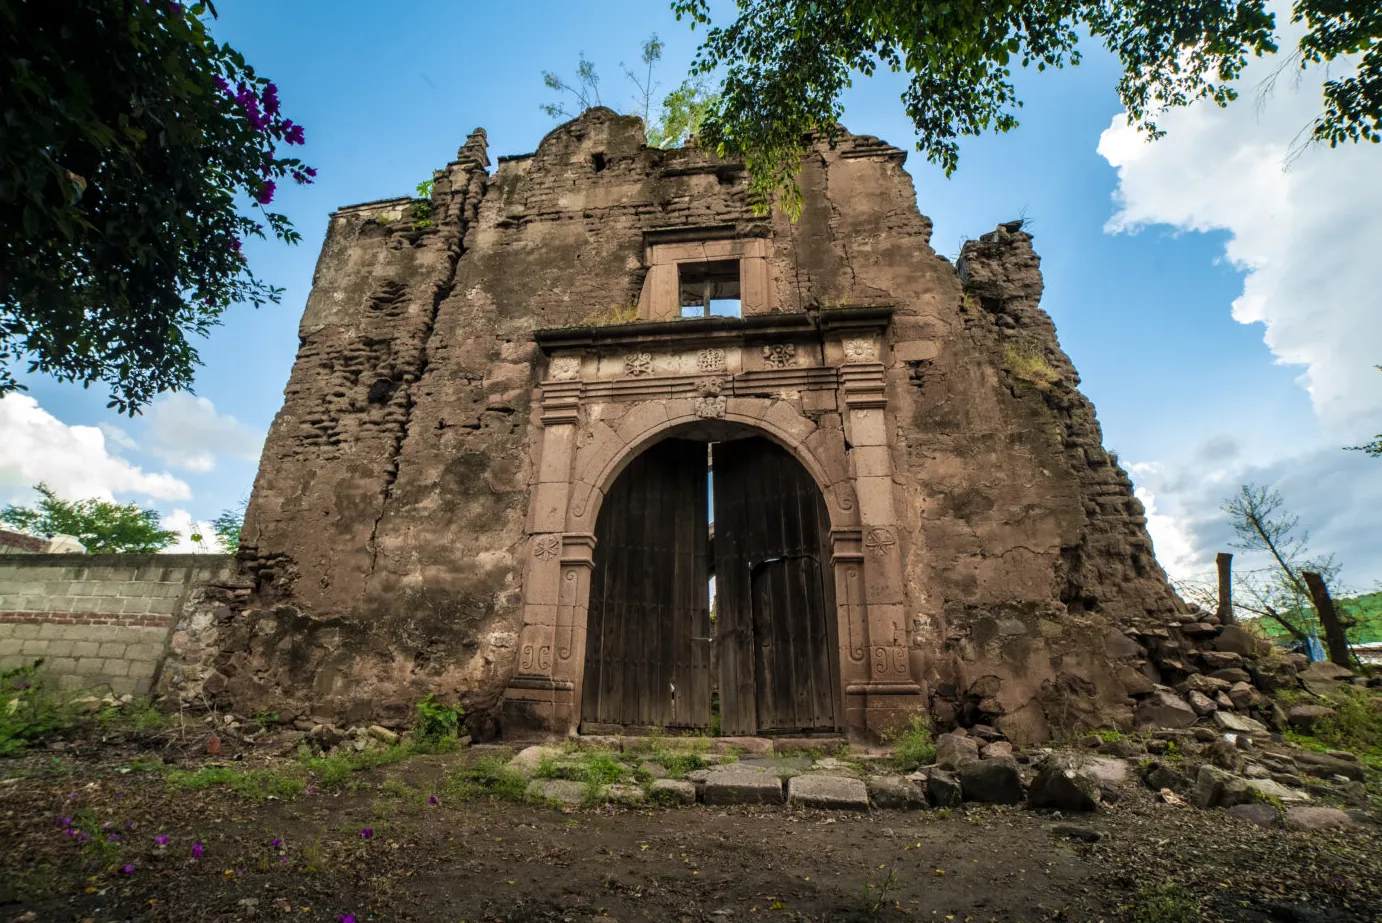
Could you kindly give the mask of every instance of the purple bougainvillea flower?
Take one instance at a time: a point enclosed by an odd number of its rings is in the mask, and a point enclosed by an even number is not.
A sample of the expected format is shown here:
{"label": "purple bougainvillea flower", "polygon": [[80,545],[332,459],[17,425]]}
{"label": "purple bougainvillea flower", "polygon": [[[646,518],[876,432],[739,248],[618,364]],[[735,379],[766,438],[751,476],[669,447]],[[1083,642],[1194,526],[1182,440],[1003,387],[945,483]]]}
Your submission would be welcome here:
{"label": "purple bougainvillea flower", "polygon": [[67,827],[72,827],[72,819],[69,817],[62,817],[64,818],[59,818],[59,822],[62,826]]}
{"label": "purple bougainvillea flower", "polygon": [[263,94],[262,101],[264,109],[268,114],[273,115],[277,114],[280,107],[280,103],[278,97],[278,89],[274,83],[270,82],[265,89]]}
{"label": "purple bougainvillea flower", "polygon": [[287,864],[289,860],[287,856],[281,856],[280,859],[281,864]]}
{"label": "purple bougainvillea flower", "polygon": [[192,851],[192,855],[194,858],[198,858],[202,857],[204,850],[203,846],[200,842],[193,844]]}
{"label": "purple bougainvillea flower", "polygon": [[69,837],[77,835],[77,831],[73,827],[68,827],[62,832]]}
{"label": "purple bougainvillea flower", "polygon": [[439,804],[439,800],[435,795],[431,795],[428,800],[428,804],[435,805]]}
{"label": "purple bougainvillea flower", "polygon": [[161,846],[166,846],[169,842],[169,836],[162,834],[158,834],[155,838],[156,845]]}
{"label": "purple bougainvillea flower", "polygon": [[276,838],[270,841],[273,848],[278,848],[282,846],[282,842],[281,839]]}
{"label": "purple bougainvillea flower", "polygon": [[355,923],[356,918],[354,914],[341,914],[339,918],[339,923]]}
{"label": "purple bougainvillea flower", "polygon": [[123,866],[121,870],[122,873],[127,875],[132,874],[135,870],[135,866],[132,864],[128,864]]}
{"label": "purple bougainvillea flower", "polygon": [[77,838],[78,842],[84,842],[88,840],[89,836],[84,833],[78,833]]}
{"label": "purple bougainvillea flower", "polygon": [[361,838],[367,840],[372,838],[374,834],[373,829],[368,827],[362,829],[360,833]]}
{"label": "purple bougainvillea flower", "polygon": [[294,123],[289,119],[284,119],[282,127],[284,141],[289,145],[303,145],[305,142],[304,130],[301,126]]}
{"label": "purple bougainvillea flower", "polygon": [[259,190],[254,197],[261,205],[266,205],[270,203],[274,196],[276,188],[275,181],[271,180],[265,180]]}

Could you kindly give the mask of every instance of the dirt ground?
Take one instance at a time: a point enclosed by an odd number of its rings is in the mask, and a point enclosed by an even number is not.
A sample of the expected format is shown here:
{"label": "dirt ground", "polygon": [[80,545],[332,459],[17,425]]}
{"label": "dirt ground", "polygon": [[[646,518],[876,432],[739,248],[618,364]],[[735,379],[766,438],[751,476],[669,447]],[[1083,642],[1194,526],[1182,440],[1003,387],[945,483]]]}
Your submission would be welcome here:
{"label": "dirt ground", "polygon": [[1131,784],[1120,802],[1094,815],[1062,818],[1018,808],[975,807],[949,812],[804,813],[783,808],[558,808],[483,798],[460,800],[446,794],[445,778],[469,758],[464,754],[427,755],[357,774],[347,786],[264,800],[238,795],[222,784],[184,790],[134,753],[95,753],[86,758],[40,754],[0,761],[0,921],[275,921],[675,921],[1126,920],[1155,923],[1197,920],[1382,921],[1382,830],[1372,824],[1315,833],[1268,831],[1211,811],[1167,805]]}

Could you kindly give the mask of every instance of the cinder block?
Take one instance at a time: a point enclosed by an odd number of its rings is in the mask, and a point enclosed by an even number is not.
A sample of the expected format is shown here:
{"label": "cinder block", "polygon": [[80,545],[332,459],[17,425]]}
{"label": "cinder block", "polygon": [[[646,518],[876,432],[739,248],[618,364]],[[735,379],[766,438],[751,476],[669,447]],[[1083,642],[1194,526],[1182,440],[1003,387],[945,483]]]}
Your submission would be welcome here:
{"label": "cinder block", "polygon": [[133,660],[124,661],[128,666],[127,675],[134,678],[152,678],[157,671],[157,664],[155,661]]}
{"label": "cinder block", "polygon": [[26,641],[22,639],[12,638],[4,638],[0,640],[0,656],[6,656],[21,653],[23,646],[27,643],[43,643],[45,642]]}
{"label": "cinder block", "polygon": [[124,626],[118,626],[116,634],[113,640],[126,644],[135,644],[148,643],[156,637],[161,640],[161,629]]}
{"label": "cinder block", "polygon": [[0,622],[0,639],[9,639],[15,637],[14,633],[14,629],[17,623],[4,622]]}
{"label": "cinder block", "polygon": [[176,604],[177,600],[174,598],[158,598],[150,600],[149,613],[152,614],[173,615],[176,610]]}
{"label": "cinder block", "polygon": [[150,685],[150,681],[146,679],[140,680],[126,676],[127,677],[115,677],[111,678],[109,684],[113,693],[117,695],[130,694],[143,694],[137,691],[139,684],[143,683],[144,690],[146,693]]}
{"label": "cinder block", "polygon": [[46,657],[51,655],[50,645],[54,643],[65,643],[63,642],[56,642],[40,639],[33,639],[20,642],[22,645],[20,652],[29,657]]}
{"label": "cinder block", "polygon": [[55,674],[75,674],[77,671],[78,660],[71,658],[50,658],[45,663],[45,669]]}
{"label": "cinder block", "polygon": [[80,641],[74,642],[71,655],[78,658],[89,657],[95,657],[100,655],[100,643],[93,641]]}
{"label": "cinder block", "polygon": [[6,670],[15,669],[32,662],[19,654],[9,654],[7,655],[0,655],[0,670]]}
{"label": "cinder block", "polygon": [[148,612],[150,601],[148,597],[141,596],[139,597],[131,597],[123,599],[122,612],[125,614],[144,614]]}
{"label": "cinder block", "polygon": [[41,643],[47,643],[47,649],[46,656],[53,657],[68,657],[72,656],[74,647],[77,642],[66,640],[52,640]]}
{"label": "cinder block", "polygon": [[145,643],[129,646],[124,656],[130,659],[149,660],[156,660],[163,656],[165,647],[161,644]]}
{"label": "cinder block", "polygon": [[130,661],[122,659],[113,659],[105,659],[102,663],[101,671],[104,675],[113,677],[118,676],[125,676],[130,674],[132,665]]}
{"label": "cinder block", "polygon": [[66,639],[65,629],[73,626],[65,626],[52,623],[39,623],[36,637],[50,639]]}
{"label": "cinder block", "polygon": [[60,580],[47,580],[43,585],[45,589],[43,595],[50,598],[70,596],[68,589],[70,585],[70,581]]}
{"label": "cinder block", "polygon": [[70,611],[73,613],[94,613],[100,610],[98,606],[99,599],[96,597],[74,597]]}
{"label": "cinder block", "polygon": [[11,629],[12,637],[20,639],[40,638],[42,625],[30,623],[12,624]]}
{"label": "cinder block", "polygon": [[75,597],[82,597],[95,595],[92,589],[94,582],[90,581],[81,580],[70,582],[64,595]]}
{"label": "cinder block", "polygon": [[99,649],[98,656],[105,658],[125,658],[127,654],[128,645],[120,642],[106,642],[99,645]]}
{"label": "cinder block", "polygon": [[125,600],[118,596],[104,596],[96,598],[97,612],[109,614],[118,614],[122,612]]}
{"label": "cinder block", "polygon": [[72,672],[85,676],[90,676],[99,673],[103,659],[98,657],[86,657],[76,659],[76,667]]}
{"label": "cinder block", "polygon": [[60,687],[67,690],[77,690],[85,688],[87,684],[85,678],[74,674],[63,674],[58,677]]}

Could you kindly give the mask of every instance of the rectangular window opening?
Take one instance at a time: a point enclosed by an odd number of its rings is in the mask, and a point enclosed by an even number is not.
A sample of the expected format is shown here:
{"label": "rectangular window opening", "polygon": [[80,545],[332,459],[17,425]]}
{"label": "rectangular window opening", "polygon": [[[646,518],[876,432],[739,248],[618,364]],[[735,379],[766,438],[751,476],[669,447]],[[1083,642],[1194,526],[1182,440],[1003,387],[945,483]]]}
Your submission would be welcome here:
{"label": "rectangular window opening", "polygon": [[739,261],[732,259],[702,262],[677,264],[680,317],[705,317],[712,316],[741,317]]}

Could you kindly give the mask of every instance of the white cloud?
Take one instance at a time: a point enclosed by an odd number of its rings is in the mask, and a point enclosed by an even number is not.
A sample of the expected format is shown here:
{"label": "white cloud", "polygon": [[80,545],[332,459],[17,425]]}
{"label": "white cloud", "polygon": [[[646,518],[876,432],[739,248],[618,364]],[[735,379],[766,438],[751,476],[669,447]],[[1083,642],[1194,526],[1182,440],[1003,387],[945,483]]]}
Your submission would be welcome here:
{"label": "white cloud", "polygon": [[1331,445],[1282,459],[1261,463],[1237,455],[1213,460],[1211,449],[1224,438],[1218,435],[1206,441],[1185,463],[1174,466],[1157,463],[1132,464],[1128,469],[1138,484],[1137,494],[1148,510],[1148,524],[1160,563],[1174,579],[1201,578],[1212,572],[1215,553],[1232,550],[1248,566],[1261,566],[1266,563],[1231,547],[1234,532],[1220,506],[1246,482],[1276,488],[1283,495],[1286,511],[1299,517],[1300,529],[1309,533],[1312,554],[1334,554],[1343,567],[1343,586],[1368,591],[1382,574],[1382,551],[1374,537],[1382,532],[1382,462]]}
{"label": "white cloud", "polygon": [[179,392],[160,398],[152,404],[146,414],[147,449],[149,453],[176,467],[199,473],[214,471],[217,455],[224,454],[257,462],[264,438],[264,433],[242,423],[231,415],[219,415],[210,399]]}
{"label": "white cloud", "polygon": [[[1382,361],[1382,336],[1376,280],[1378,240],[1382,240],[1382,158],[1370,143],[1298,149],[1322,105],[1321,87],[1326,75],[1320,68],[1299,74],[1279,55],[1250,63],[1239,84],[1242,97],[1224,111],[1208,103],[1166,113],[1157,120],[1168,135],[1149,144],[1118,115],[1101,137],[1098,152],[1118,170],[1117,212],[1106,227],[1111,232],[1132,232],[1157,223],[1188,231],[1228,231],[1224,257],[1246,273],[1242,292],[1232,305],[1233,317],[1241,323],[1263,323],[1265,342],[1280,363],[1304,366],[1301,378],[1324,432],[1337,443],[1371,439],[1382,419],[1382,390],[1373,366]],[[1263,81],[1285,66],[1273,90],[1262,95]],[[1293,46],[1299,26],[1287,26],[1282,47]],[[1277,4],[1278,22],[1290,20]]]}
{"label": "white cloud", "polygon": [[[177,542],[165,549],[165,553],[224,553],[221,542],[214,532],[212,522],[194,520],[189,511],[176,507],[171,514],[161,520],[162,529],[179,532],[179,538]],[[200,542],[192,540],[194,535],[202,537]]]}
{"label": "white cloud", "polygon": [[30,488],[40,481],[45,482],[61,496],[68,499],[100,498],[112,501],[119,493],[134,493],[151,498],[167,500],[186,500],[191,498],[190,487],[169,473],[149,473],[110,452],[106,434],[98,427],[65,424],[41,408],[35,399],[27,395],[11,393],[0,399],[0,475],[0,492],[11,502],[25,502],[30,499]]}
{"label": "white cloud", "polygon": [[105,435],[108,441],[122,448],[129,450],[134,450],[138,448],[137,444],[131,436],[122,428],[106,422],[97,423],[97,428]]}

